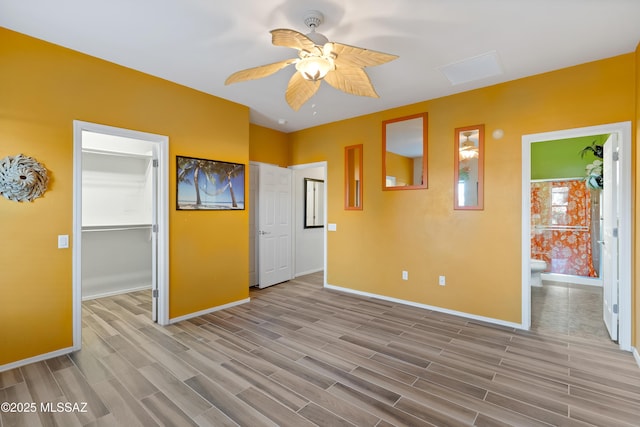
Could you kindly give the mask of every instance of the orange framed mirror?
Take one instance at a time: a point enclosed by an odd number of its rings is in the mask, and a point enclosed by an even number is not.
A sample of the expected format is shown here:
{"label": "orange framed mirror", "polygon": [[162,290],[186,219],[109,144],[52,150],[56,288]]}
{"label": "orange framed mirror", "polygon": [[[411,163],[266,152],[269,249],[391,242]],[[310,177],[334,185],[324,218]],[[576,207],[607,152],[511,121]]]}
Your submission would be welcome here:
{"label": "orange framed mirror", "polygon": [[345,210],[362,210],[363,208],[362,198],[363,190],[363,144],[345,147]]}
{"label": "orange framed mirror", "polygon": [[427,188],[427,141],[428,117],[426,112],[384,121],[382,127],[382,149],[383,173],[382,180],[383,190],[402,190]]}
{"label": "orange framed mirror", "polygon": [[454,209],[459,210],[484,210],[484,125],[475,125],[455,129],[454,156]]}

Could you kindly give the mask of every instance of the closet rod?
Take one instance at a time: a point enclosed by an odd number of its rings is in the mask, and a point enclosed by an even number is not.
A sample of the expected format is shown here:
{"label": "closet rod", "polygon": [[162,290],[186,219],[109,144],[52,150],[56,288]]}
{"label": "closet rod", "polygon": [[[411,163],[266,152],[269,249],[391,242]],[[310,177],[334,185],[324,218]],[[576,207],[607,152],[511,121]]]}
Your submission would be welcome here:
{"label": "closet rod", "polygon": [[114,231],[122,231],[140,229],[151,229],[153,225],[149,224],[142,224],[138,225],[110,226],[90,226],[82,227],[82,232],[93,232]]}
{"label": "closet rod", "polygon": [[121,152],[117,152],[106,150],[92,149],[86,148],[82,148],[82,153],[114,156],[122,157],[137,158],[152,159],[154,155],[150,154],[131,153]]}

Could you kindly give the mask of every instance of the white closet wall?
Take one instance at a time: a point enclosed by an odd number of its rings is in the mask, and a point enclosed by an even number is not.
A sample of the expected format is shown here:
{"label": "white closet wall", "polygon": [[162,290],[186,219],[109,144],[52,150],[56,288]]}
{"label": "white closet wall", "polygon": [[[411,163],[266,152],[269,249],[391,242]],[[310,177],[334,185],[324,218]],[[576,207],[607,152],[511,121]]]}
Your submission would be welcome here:
{"label": "white closet wall", "polygon": [[324,228],[304,228],[304,201],[305,197],[304,188],[304,178],[310,178],[324,180],[325,171],[323,167],[317,167],[294,170],[295,223],[295,277],[320,271],[324,269]]}
{"label": "white closet wall", "polygon": [[151,223],[152,219],[152,174],[151,157],[131,156],[89,152],[84,152],[82,160],[83,164],[82,189],[82,291],[83,299],[87,299],[127,292],[151,287],[152,275]]}

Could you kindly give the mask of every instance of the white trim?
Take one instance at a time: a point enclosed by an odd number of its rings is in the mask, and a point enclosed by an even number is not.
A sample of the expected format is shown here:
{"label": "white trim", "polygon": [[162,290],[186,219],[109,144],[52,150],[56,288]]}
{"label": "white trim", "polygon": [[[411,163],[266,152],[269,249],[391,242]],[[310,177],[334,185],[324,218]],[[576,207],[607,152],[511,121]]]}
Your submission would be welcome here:
{"label": "white trim", "polygon": [[632,348],[632,353],[639,368],[640,368],[640,353],[639,353],[637,348]]}
{"label": "white trim", "polygon": [[632,242],[631,243],[632,230],[631,203],[632,200],[631,155],[632,136],[631,131],[631,121],[535,134],[522,135],[522,234],[521,239],[522,323],[523,329],[529,329],[531,324],[530,267],[529,263],[530,245],[530,164],[531,158],[530,151],[532,143],[537,142],[563,139],[611,133],[618,133],[619,137],[620,167],[620,183],[621,207],[619,227],[619,263],[620,267],[619,280],[619,332],[618,341],[620,349],[631,352],[632,303],[631,264]]}
{"label": "white trim", "polygon": [[318,162],[303,164],[294,165],[287,167],[290,169],[294,170],[298,170],[312,168],[324,167],[325,169],[327,166],[327,162],[325,161],[321,161],[323,162]]}
{"label": "white trim", "polygon": [[310,274],[317,273],[315,272],[323,271],[323,269],[321,268],[319,269],[315,269],[302,272],[299,273],[294,276],[295,278]]}
{"label": "white trim", "polygon": [[599,287],[602,287],[602,279],[600,278],[589,277],[570,275],[566,274],[552,273],[541,273],[542,280],[546,280],[559,282],[576,284]]}
{"label": "white trim", "polygon": [[196,317],[212,313],[221,310],[229,308],[250,302],[250,298],[245,299],[233,302],[207,309],[185,315],[170,319],[168,324],[173,324]]}
{"label": "white trim", "polygon": [[168,249],[169,235],[169,146],[169,140],[167,136],[148,133],[82,121],[74,120],[73,125],[74,146],[73,193],[73,268],[72,272],[73,294],[73,350],[81,350],[81,335],[82,331],[81,312],[82,293],[81,286],[81,261],[82,209],[82,132],[86,131],[142,140],[154,143],[158,162],[158,188],[157,205],[158,227],[158,250],[157,254],[158,276],[157,274],[159,296],[158,301],[158,323],[162,325],[169,325],[169,253]]}
{"label": "white trim", "polygon": [[20,360],[3,365],[0,365],[0,372],[2,372],[21,367],[30,364],[40,362],[56,357],[62,356],[71,353],[75,351],[74,347],[67,347],[67,348],[56,350],[52,352],[42,354],[32,357],[25,359]]}
{"label": "white trim", "polygon": [[401,304],[414,307],[452,315],[470,319],[518,329],[522,329],[521,325],[517,323],[503,321],[503,320],[485,317],[443,308],[390,297],[337,286],[326,284],[324,288],[361,296],[368,297]]}
{"label": "white trim", "polygon": [[144,290],[151,290],[151,285],[146,285],[129,288],[123,290],[119,290],[108,292],[87,296],[82,296],[82,301],[86,301],[91,300],[107,297],[118,295]]}

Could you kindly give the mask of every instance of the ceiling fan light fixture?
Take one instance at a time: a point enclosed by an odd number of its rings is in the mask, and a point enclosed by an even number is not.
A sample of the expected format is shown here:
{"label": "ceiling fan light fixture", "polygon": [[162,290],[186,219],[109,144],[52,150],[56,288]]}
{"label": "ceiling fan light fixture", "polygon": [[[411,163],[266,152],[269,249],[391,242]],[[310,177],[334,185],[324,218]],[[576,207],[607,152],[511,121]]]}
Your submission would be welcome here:
{"label": "ceiling fan light fixture", "polygon": [[331,70],[335,69],[335,65],[332,58],[321,56],[307,56],[307,57],[299,59],[295,66],[297,71],[307,80],[314,81],[322,80],[327,74]]}
{"label": "ceiling fan light fixture", "polygon": [[479,154],[479,150],[475,143],[468,138],[475,132],[467,131],[462,133],[466,139],[462,143],[459,150],[459,156],[462,161],[469,160],[474,158],[478,158]]}
{"label": "ceiling fan light fixture", "polygon": [[312,29],[312,31],[306,34],[306,38],[307,37],[311,40],[318,46],[322,46],[329,42],[328,38],[322,34],[315,31],[315,29]]}
{"label": "ceiling fan light fixture", "polygon": [[479,155],[477,147],[461,147],[459,154],[461,160],[469,160],[475,158],[477,158]]}
{"label": "ceiling fan light fixture", "polygon": [[316,10],[308,10],[304,19],[305,24],[311,31],[305,35],[317,45],[321,46],[328,42],[327,37],[320,33],[316,33],[316,29],[324,22],[324,15],[320,12]]}
{"label": "ceiling fan light fixture", "polygon": [[266,77],[290,65],[295,65],[296,71],[290,79],[285,92],[285,100],[295,112],[319,90],[322,79],[330,86],[349,94],[379,98],[364,68],[383,64],[398,58],[398,56],[334,42],[328,42],[325,36],[315,31],[325,18],[319,11],[308,11],[305,20],[306,26],[310,29],[310,33],[306,35],[291,29],[275,29],[270,31],[273,45],[296,49],[299,57],[238,71],[232,74],[225,80],[225,84],[229,84]]}

